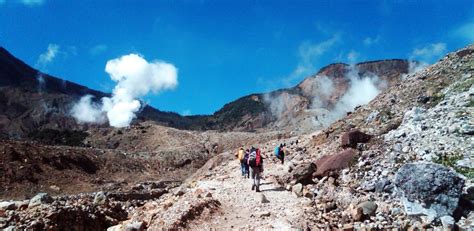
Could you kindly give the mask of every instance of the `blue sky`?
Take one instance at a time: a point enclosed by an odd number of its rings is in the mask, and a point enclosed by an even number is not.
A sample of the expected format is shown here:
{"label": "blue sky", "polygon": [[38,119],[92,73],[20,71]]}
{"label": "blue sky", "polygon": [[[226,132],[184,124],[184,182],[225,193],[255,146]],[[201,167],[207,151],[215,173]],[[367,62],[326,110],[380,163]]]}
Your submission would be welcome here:
{"label": "blue sky", "polygon": [[294,85],[323,66],[336,62],[357,62],[369,60],[396,58],[409,58],[431,62],[435,61],[447,52],[463,47],[474,41],[474,0],[447,1],[358,1],[354,0],[342,1],[232,1],[228,0],[212,1],[196,1],[94,0],[69,1],[61,0],[0,0],[0,45],[30,65],[52,75],[85,85],[91,88],[110,92],[115,85],[104,70],[107,61],[131,53],[139,53],[148,60],[163,60],[178,67],[178,88],[145,98],[148,103],[162,110],[188,114],[210,114],[229,102],[247,94],[263,92]]}

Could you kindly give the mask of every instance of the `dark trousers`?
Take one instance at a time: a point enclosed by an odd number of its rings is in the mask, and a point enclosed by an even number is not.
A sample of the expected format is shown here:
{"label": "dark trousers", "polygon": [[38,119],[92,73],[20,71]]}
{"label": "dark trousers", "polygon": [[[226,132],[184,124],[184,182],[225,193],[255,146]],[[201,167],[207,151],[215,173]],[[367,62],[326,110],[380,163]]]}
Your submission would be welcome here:
{"label": "dark trousers", "polygon": [[253,184],[251,185],[256,186],[257,191],[258,190],[260,185],[261,172],[261,168],[259,167],[252,167],[251,170],[251,175],[253,183]]}
{"label": "dark trousers", "polygon": [[284,154],[280,154],[277,158],[280,160],[282,165],[284,164]]}

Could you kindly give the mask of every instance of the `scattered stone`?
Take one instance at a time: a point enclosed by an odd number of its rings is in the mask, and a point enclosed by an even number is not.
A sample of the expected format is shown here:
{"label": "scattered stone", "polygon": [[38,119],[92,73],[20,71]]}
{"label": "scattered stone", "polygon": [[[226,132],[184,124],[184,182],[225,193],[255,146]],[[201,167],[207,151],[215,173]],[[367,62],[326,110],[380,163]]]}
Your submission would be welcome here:
{"label": "scattered stone", "polygon": [[403,214],[402,210],[400,208],[394,207],[396,208],[392,208],[390,211],[391,215],[393,216],[397,216]]}
{"label": "scattered stone", "polygon": [[93,202],[96,205],[102,205],[106,203],[107,199],[107,197],[104,192],[100,191],[101,192],[97,192],[95,195]]}
{"label": "scattered stone", "polygon": [[262,203],[269,203],[270,202],[263,193],[257,195],[260,195],[260,200],[258,200]]}
{"label": "scattered stone", "polygon": [[390,180],[386,179],[383,179],[379,181],[375,184],[375,192],[381,193],[383,192],[387,192],[388,190],[386,189],[390,187],[385,187],[389,185],[390,185]]}
{"label": "scattered stone", "polygon": [[30,200],[28,207],[34,207],[43,204],[48,204],[53,202],[53,198],[52,198],[46,193],[40,193],[38,194]]}
{"label": "scattered stone", "polygon": [[50,188],[51,189],[54,191],[59,192],[62,190],[57,186],[55,185],[51,185]]}
{"label": "scattered stone", "polygon": [[297,184],[292,187],[292,191],[296,196],[300,197],[302,196],[303,186],[301,183],[299,183]]}
{"label": "scattered stone", "polygon": [[365,181],[365,182],[361,184],[361,189],[367,192],[370,192],[375,191],[376,185],[375,183],[371,182],[369,182]]}
{"label": "scattered stone", "polygon": [[303,196],[307,198],[312,199],[314,196],[314,192],[313,192],[307,188],[305,186],[303,189]]}
{"label": "scattered stone", "polygon": [[452,230],[454,228],[455,222],[454,218],[450,216],[442,216],[440,219],[444,229],[447,230]]}
{"label": "scattered stone", "polygon": [[337,208],[336,203],[334,202],[330,202],[326,203],[324,208],[325,212],[329,212]]}
{"label": "scattered stone", "polygon": [[366,120],[366,123],[370,123],[376,119],[379,114],[379,111],[374,111],[372,112],[368,115],[368,116]]}
{"label": "scattered stone", "polygon": [[464,124],[464,125],[460,127],[459,132],[463,134],[470,135],[474,135],[474,125],[466,124]]}
{"label": "scattered stone", "polygon": [[408,146],[406,146],[402,148],[402,152],[404,153],[408,153],[410,151],[410,147]]}
{"label": "scattered stone", "polygon": [[185,194],[186,193],[185,189],[184,189],[180,187],[180,188],[177,189],[174,193],[175,196],[181,196]]}
{"label": "scattered stone", "polygon": [[352,224],[346,224],[342,227],[342,231],[353,231],[354,229],[354,225]]}
{"label": "scattered stone", "polygon": [[210,192],[208,192],[205,196],[205,197],[210,198],[212,197],[212,193]]}
{"label": "scattered stone", "polygon": [[474,169],[474,158],[468,157],[467,158],[460,160],[456,161],[456,163],[455,163],[457,167],[466,168]]}
{"label": "scattered stone", "polygon": [[134,223],[130,223],[125,226],[125,230],[128,231],[141,231],[145,229],[145,225],[144,222],[132,222]]}
{"label": "scattered stone", "polygon": [[354,206],[351,204],[350,208],[349,206],[349,211],[351,215],[352,218],[356,221],[362,221],[364,216],[363,211],[363,209],[359,207],[355,206]]}
{"label": "scattered stone", "polygon": [[374,216],[378,206],[377,205],[377,204],[371,201],[365,201],[367,202],[363,202],[358,205],[359,208],[362,208],[364,216],[368,217],[373,216]]}
{"label": "scattered stone", "polygon": [[173,206],[174,202],[174,199],[173,198],[169,198],[164,202],[163,203],[163,208],[166,209],[171,208],[169,207]]}
{"label": "scattered stone", "polygon": [[266,217],[268,217],[272,214],[268,211],[264,212],[260,212],[257,216],[261,218]]}
{"label": "scattered stone", "polygon": [[341,140],[341,147],[346,148],[356,148],[358,143],[367,143],[371,138],[371,136],[360,131],[356,129],[354,130],[352,130],[343,134]]}
{"label": "scattered stone", "polygon": [[119,225],[112,226],[108,228],[107,227],[107,231],[122,231],[124,230],[123,225],[119,224]]}
{"label": "scattered stone", "polygon": [[15,202],[8,202],[4,201],[6,202],[0,202],[0,210],[13,210],[17,209],[17,206]]}

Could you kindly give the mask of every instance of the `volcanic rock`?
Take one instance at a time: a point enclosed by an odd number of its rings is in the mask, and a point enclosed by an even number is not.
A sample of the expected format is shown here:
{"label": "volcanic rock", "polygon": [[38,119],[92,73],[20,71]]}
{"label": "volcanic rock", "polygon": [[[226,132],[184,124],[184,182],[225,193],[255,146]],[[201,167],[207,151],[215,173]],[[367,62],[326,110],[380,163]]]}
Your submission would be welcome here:
{"label": "volcanic rock", "polygon": [[336,154],[321,157],[321,158],[316,161],[317,170],[315,175],[318,176],[322,176],[327,175],[332,171],[337,171],[341,170],[350,166],[355,162],[358,155],[357,151],[353,149],[348,149]]}
{"label": "volcanic rock", "polygon": [[464,184],[464,180],[458,176],[455,172],[441,165],[432,163],[419,162],[403,165],[396,174],[395,184],[402,193],[402,200],[404,204],[407,215],[419,215],[423,214],[433,218],[444,216],[446,215],[451,216],[458,205],[459,199],[461,195]]}
{"label": "volcanic rock", "polygon": [[128,223],[125,227],[125,230],[128,231],[141,231],[145,229],[145,224],[142,222],[134,222],[129,224]]}
{"label": "volcanic rock", "polygon": [[293,177],[294,181],[295,179],[297,183],[301,183],[304,185],[312,183],[314,183],[312,179],[312,177],[317,168],[315,164],[313,163],[305,163],[297,165],[291,173]]}
{"label": "volcanic rock", "polygon": [[38,194],[30,200],[28,207],[34,207],[43,204],[48,204],[53,202],[53,198],[46,193],[40,193]]}
{"label": "volcanic rock", "polygon": [[368,142],[371,138],[371,136],[364,133],[358,130],[354,130],[344,133],[341,139],[341,147],[346,148],[356,148],[358,143],[364,143]]}
{"label": "volcanic rock", "polygon": [[301,197],[303,192],[303,185],[300,183],[297,184],[292,187],[292,191],[296,196]]}
{"label": "volcanic rock", "polygon": [[97,194],[96,192],[93,202],[94,204],[101,205],[105,203],[106,203],[107,199],[107,198],[104,192],[98,192]]}

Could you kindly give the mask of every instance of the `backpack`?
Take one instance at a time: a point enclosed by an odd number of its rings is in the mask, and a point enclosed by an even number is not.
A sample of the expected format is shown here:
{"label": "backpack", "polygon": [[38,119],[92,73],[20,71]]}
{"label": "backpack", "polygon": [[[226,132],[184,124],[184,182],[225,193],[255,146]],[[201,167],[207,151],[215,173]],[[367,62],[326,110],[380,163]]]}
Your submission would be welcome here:
{"label": "backpack", "polygon": [[248,165],[249,153],[245,153],[245,154],[242,161],[247,165]]}
{"label": "backpack", "polygon": [[261,156],[260,149],[255,149],[257,150],[252,151],[249,156],[248,159],[248,165],[252,167],[259,167],[261,164]]}
{"label": "backpack", "polygon": [[279,157],[280,152],[280,148],[278,145],[274,150],[274,155],[277,157]]}
{"label": "backpack", "polygon": [[238,153],[238,158],[241,162],[243,159],[245,154],[244,150],[239,150]]}

